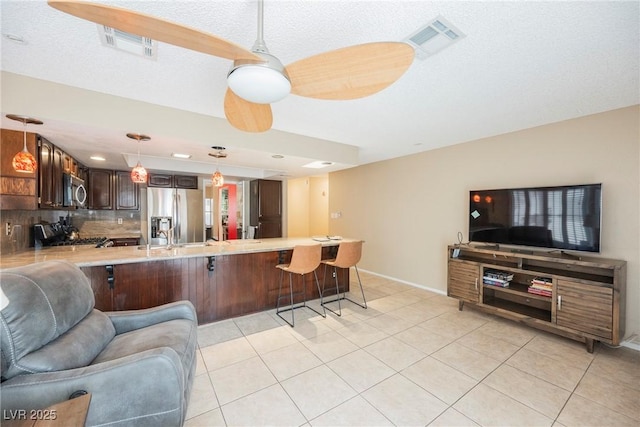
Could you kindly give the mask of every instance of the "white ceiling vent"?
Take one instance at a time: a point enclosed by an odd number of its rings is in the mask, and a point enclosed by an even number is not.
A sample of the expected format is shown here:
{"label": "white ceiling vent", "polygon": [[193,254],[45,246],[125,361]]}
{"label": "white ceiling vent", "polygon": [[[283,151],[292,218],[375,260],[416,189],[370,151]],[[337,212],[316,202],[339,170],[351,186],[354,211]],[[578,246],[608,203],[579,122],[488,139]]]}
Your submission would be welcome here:
{"label": "white ceiling vent", "polygon": [[466,36],[457,28],[441,16],[438,16],[427,24],[410,35],[404,41],[414,47],[417,58],[423,60],[435,54],[445,48],[457,42]]}
{"label": "white ceiling vent", "polygon": [[154,60],[157,59],[157,41],[152,39],[125,32],[103,25],[98,25],[98,30],[102,44],[105,46],[110,47],[150,59]]}

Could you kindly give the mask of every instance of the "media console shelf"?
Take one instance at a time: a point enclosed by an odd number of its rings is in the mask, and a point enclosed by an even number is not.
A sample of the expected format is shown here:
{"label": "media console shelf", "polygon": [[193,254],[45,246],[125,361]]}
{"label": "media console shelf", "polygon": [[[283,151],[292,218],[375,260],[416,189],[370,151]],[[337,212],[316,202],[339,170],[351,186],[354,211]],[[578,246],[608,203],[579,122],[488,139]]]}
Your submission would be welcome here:
{"label": "media console shelf", "polygon": [[617,346],[624,334],[626,267],[625,261],[593,257],[571,255],[562,253],[524,252],[514,252],[501,248],[451,244],[448,248],[448,270],[447,295],[459,300],[459,309],[462,310],[465,303],[469,303],[481,310],[537,328],[585,343],[588,352],[593,352],[595,340]]}

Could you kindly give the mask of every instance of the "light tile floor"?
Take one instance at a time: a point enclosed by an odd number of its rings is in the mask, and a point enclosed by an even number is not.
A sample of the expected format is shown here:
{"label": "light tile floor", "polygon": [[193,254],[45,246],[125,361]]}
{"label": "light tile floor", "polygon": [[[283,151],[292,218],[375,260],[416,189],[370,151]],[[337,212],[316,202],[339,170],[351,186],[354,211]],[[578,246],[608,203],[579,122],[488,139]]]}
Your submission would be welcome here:
{"label": "light tile floor", "polygon": [[365,309],[343,301],[343,317],[328,313],[326,320],[306,308],[295,310],[296,326],[292,329],[271,311],[200,326],[197,371],[185,426],[385,426],[389,425],[414,426],[637,426],[640,422],[640,352],[624,348],[611,348],[598,343],[593,354],[588,353],[583,344],[542,332],[467,308],[459,312],[457,301],[441,295],[361,272],[369,307]]}

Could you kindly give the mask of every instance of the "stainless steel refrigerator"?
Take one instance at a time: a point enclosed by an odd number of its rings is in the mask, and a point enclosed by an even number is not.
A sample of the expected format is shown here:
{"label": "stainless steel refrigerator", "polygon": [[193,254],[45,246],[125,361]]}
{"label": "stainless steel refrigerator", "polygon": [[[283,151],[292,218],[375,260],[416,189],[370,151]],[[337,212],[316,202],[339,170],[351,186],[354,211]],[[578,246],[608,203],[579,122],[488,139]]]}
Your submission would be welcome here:
{"label": "stainless steel refrigerator", "polygon": [[147,242],[152,245],[158,245],[167,244],[170,236],[173,244],[179,244],[204,241],[204,215],[202,190],[166,188],[147,188]]}

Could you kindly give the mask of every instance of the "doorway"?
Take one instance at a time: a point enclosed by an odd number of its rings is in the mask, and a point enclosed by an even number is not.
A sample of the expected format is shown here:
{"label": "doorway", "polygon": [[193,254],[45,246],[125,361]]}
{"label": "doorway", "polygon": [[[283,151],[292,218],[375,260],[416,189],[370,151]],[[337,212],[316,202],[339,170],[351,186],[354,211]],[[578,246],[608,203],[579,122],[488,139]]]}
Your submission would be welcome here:
{"label": "doorway", "polygon": [[205,181],[205,194],[204,213],[206,233],[207,240],[215,240],[220,241],[240,239],[245,238],[244,223],[244,209],[243,196],[244,182],[234,182],[226,183],[221,187],[214,187],[210,181]]}

